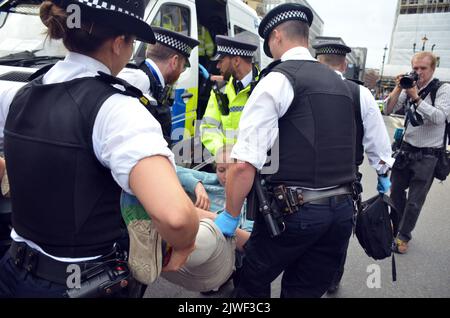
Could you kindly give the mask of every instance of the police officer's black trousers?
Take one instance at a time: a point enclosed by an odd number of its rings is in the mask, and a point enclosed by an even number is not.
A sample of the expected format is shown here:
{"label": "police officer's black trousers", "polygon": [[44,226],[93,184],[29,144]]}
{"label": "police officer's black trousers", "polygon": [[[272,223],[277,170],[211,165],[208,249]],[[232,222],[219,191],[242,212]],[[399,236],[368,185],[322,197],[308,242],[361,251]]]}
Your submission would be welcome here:
{"label": "police officer's black trousers", "polygon": [[48,281],[37,277],[26,271],[25,269],[17,267],[14,263],[14,261],[9,252],[7,252],[0,261],[0,297],[29,298],[61,298],[66,290],[67,286],[54,283]]}
{"label": "police officer's black trousers", "polygon": [[329,205],[304,205],[299,212],[285,218],[286,230],[280,237],[274,239],[270,238],[264,222],[259,216],[256,220],[251,236],[245,247],[246,254],[239,284],[236,289],[234,295],[241,298],[253,297],[258,298],[270,298],[270,284],[283,272],[281,298],[319,298],[326,292],[332,281],[334,276],[340,265],[347,247],[352,229],[353,206],[350,197],[346,201],[336,204],[332,198]]}

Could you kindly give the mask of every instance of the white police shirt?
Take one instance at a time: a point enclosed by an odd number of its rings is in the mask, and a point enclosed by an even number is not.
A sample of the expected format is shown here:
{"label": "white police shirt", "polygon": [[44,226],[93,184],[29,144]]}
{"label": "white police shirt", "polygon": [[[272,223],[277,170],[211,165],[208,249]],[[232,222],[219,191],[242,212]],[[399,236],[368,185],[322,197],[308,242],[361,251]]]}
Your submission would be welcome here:
{"label": "white police shirt", "polygon": [[[168,158],[175,169],[174,155],[167,146],[167,142],[164,140],[160,124],[137,99],[120,94],[114,94],[105,101],[99,111],[94,124],[92,138],[95,156],[101,164],[110,169],[114,179],[123,190],[133,195],[133,193],[129,186],[129,175],[134,166],[142,159],[156,155],[160,155]],[[111,75],[110,70],[99,61],[87,56],[70,52],[63,61],[58,62],[43,78],[43,84],[61,83],[79,78],[96,76],[99,70]],[[2,84],[0,90],[0,129],[0,140],[3,144],[3,130],[11,102],[19,89],[24,85],[14,84],[6,85]],[[46,253],[37,245],[22,238],[13,230],[11,234],[12,239],[19,242],[25,242],[30,246],[57,260],[65,262],[74,261],[88,261],[97,257],[75,259],[54,257]]]}
{"label": "white police shirt", "polygon": [[[360,89],[360,95],[361,115],[364,129],[363,144],[365,152],[367,155],[370,165],[380,174],[386,173],[394,164],[395,160],[392,156],[392,151],[390,139],[382,116],[379,108],[370,90],[363,86],[359,85]],[[345,79],[341,72],[335,71],[344,81]],[[380,161],[387,163],[380,166]]]}
{"label": "white police shirt", "polygon": [[242,83],[242,87],[245,88],[252,82],[253,78],[253,70],[250,72],[241,79],[240,82]]}
{"label": "white police shirt", "polygon": [[[150,82],[148,76],[140,69],[125,68],[116,76],[125,80],[130,84],[141,90],[145,94],[151,95],[150,88]],[[163,88],[165,87],[165,81],[163,76],[158,66],[152,60],[147,58],[146,62],[150,64],[154,70]]]}

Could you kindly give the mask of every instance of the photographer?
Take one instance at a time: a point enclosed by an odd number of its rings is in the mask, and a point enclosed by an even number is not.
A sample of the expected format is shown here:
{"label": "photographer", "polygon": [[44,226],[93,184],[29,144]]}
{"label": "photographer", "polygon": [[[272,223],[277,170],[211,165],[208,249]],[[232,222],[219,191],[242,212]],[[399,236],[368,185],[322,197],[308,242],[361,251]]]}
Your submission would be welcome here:
{"label": "photographer", "polygon": [[[421,210],[434,179],[434,171],[438,160],[437,156],[444,147],[443,143],[446,123],[450,113],[450,85],[441,83],[433,77],[438,59],[430,52],[421,52],[414,55],[412,59],[412,67],[417,76],[413,73],[397,76],[397,86],[390,95],[387,102],[386,115],[405,107],[406,112],[405,135],[391,175],[392,185],[391,196],[399,212],[398,221],[399,228],[396,243],[396,252],[403,254],[408,251],[408,243],[412,238],[411,234],[416,224]],[[408,198],[405,192],[409,187]]]}

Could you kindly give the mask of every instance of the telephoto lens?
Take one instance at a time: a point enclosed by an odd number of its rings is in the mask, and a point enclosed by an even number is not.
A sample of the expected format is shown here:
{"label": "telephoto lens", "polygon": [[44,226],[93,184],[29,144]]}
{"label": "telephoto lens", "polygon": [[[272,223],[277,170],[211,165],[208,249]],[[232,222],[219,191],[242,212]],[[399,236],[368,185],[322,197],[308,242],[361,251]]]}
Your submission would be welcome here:
{"label": "telephoto lens", "polygon": [[407,74],[403,76],[400,80],[400,84],[401,88],[405,89],[409,89],[414,87],[415,83],[419,80],[419,77],[417,73],[413,71],[413,72]]}

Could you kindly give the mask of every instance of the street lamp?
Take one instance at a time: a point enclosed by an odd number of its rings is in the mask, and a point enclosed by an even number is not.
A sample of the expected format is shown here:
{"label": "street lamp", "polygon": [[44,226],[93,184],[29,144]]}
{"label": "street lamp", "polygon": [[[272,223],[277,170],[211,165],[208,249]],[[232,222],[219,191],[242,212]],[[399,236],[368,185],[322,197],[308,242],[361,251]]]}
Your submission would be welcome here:
{"label": "street lamp", "polygon": [[422,47],[422,51],[425,51],[425,46],[427,41],[429,40],[426,36],[426,34],[423,39],[422,37],[423,46]]}
{"label": "street lamp", "polygon": [[384,72],[384,67],[385,63],[386,53],[388,49],[387,44],[384,49],[384,53],[383,57],[382,66],[380,77],[379,84],[379,97],[383,96],[382,95],[382,84]]}
{"label": "street lamp", "polygon": [[[426,34],[421,40],[423,44],[422,49],[422,51],[425,51],[426,47],[426,42],[430,40],[426,37]],[[413,43],[413,52],[415,55],[416,51],[417,43]],[[434,50],[436,46],[436,44],[433,44],[431,48],[431,52],[434,52]]]}

